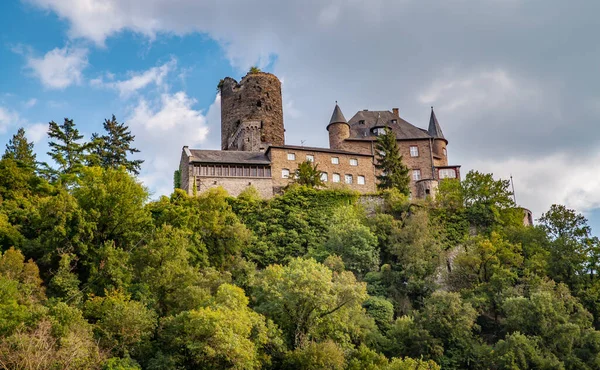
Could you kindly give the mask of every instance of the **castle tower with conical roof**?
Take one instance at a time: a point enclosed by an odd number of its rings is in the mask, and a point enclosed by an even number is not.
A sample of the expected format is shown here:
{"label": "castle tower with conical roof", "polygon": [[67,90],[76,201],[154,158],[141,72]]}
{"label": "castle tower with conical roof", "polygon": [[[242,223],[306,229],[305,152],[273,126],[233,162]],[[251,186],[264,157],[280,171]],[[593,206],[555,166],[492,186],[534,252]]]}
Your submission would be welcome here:
{"label": "castle tower with conical roof", "polygon": [[446,147],[448,143],[444,136],[440,125],[435,114],[433,107],[431,107],[431,112],[428,130],[428,134],[433,138],[433,155],[436,160],[437,165],[443,165],[447,166],[448,164],[447,154]]}
{"label": "castle tower with conical roof", "polygon": [[331,118],[327,128],[329,135],[329,143],[330,149],[343,149],[344,140],[350,137],[350,126],[346,120],[339,106],[336,101],[336,104]]}

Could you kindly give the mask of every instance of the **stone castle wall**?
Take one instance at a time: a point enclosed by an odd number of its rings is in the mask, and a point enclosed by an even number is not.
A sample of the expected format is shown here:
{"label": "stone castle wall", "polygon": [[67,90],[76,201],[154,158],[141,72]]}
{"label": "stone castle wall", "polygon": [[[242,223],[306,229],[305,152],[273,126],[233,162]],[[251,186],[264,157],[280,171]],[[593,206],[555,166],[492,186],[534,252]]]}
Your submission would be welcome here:
{"label": "stone castle wall", "polygon": [[[307,155],[312,155],[320,170],[327,173],[327,179],[326,186],[332,188],[347,188],[358,191],[361,193],[372,193],[376,192],[376,180],[372,161],[372,157],[316,151],[308,149],[286,148],[271,148],[269,153],[272,164],[271,166],[272,170],[273,184],[276,193],[285,186],[289,184],[291,180],[282,177],[282,169],[288,169],[291,174],[295,172],[299,164],[305,161]],[[345,184],[345,174],[352,175],[353,179],[352,184]],[[333,179],[333,173],[340,174],[340,183],[334,183]],[[358,184],[358,176],[365,176],[365,185]],[[350,166],[350,159],[358,159],[358,166]],[[332,164],[331,157],[337,157],[339,160],[339,164]],[[296,156],[294,160],[288,160],[288,153],[292,153]]]}
{"label": "stone castle wall", "polygon": [[243,191],[249,187],[252,186],[256,188],[261,196],[266,199],[273,197],[273,182],[271,178],[255,178],[233,177],[216,177],[196,176],[196,183],[198,195],[199,194],[211,188],[222,187],[227,191],[229,195],[236,197]]}
{"label": "stone castle wall", "polygon": [[238,129],[238,125],[245,121],[261,121],[260,135],[253,136],[252,140],[259,141],[248,144],[249,148],[267,147],[261,143],[276,145],[284,145],[284,133],[281,83],[277,77],[269,73],[260,72],[247,74],[240,82],[228,77],[223,80],[220,88],[221,92],[221,150],[242,150],[237,148],[228,146],[230,139]]}

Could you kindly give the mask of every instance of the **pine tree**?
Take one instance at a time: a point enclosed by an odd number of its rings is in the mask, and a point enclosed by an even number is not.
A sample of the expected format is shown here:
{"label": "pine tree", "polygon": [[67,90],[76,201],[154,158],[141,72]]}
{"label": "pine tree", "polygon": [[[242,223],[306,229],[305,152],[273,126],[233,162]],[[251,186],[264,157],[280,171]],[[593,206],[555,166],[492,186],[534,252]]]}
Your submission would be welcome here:
{"label": "pine tree", "polygon": [[395,135],[391,129],[387,128],[385,134],[378,137],[376,145],[377,154],[377,162],[374,166],[383,173],[377,176],[379,189],[386,189],[395,188],[407,196],[410,192],[409,187],[410,180],[409,175],[409,170],[403,162],[400,154]]}
{"label": "pine tree", "polygon": [[95,149],[91,154],[98,157],[100,166],[107,168],[117,168],[121,166],[125,167],[128,171],[136,175],[139,173],[143,160],[130,160],[127,158],[128,154],[139,153],[138,149],[132,147],[131,145],[135,138],[128,129],[130,129],[123,123],[119,123],[114,115],[110,120],[106,119],[103,125],[107,134],[100,136],[94,133],[95,143]]}
{"label": "pine tree", "polygon": [[47,171],[51,173],[52,177],[61,174],[69,175],[77,173],[82,168],[87,157],[86,153],[91,147],[91,143],[82,143],[80,142],[83,137],[79,132],[72,119],[65,118],[63,124],[59,125],[53,121],[49,123],[48,137],[52,140],[48,143],[51,149],[47,154],[59,165],[59,170],[53,170],[46,164]]}
{"label": "pine tree", "polygon": [[6,149],[2,159],[12,159],[24,166],[34,169],[36,168],[36,155],[33,151],[34,144],[26,139],[24,128],[19,128],[16,134],[12,138],[6,146]]}

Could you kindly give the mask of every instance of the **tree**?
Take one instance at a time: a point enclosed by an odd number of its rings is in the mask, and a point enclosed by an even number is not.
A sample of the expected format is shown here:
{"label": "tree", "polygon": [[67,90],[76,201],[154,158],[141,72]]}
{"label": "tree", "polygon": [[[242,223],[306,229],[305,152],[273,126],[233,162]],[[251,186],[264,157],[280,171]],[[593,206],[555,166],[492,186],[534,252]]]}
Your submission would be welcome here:
{"label": "tree", "polygon": [[99,158],[99,165],[105,168],[116,168],[123,166],[129,172],[138,176],[143,160],[128,160],[128,154],[139,153],[138,149],[131,147],[135,137],[124,123],[119,123],[113,114],[110,120],[106,119],[103,124],[106,134],[101,136],[97,134],[92,135],[96,139],[94,143],[96,147],[95,153]]}
{"label": "tree", "polygon": [[335,273],[312,259],[292,259],[287,266],[271,265],[259,273],[254,284],[253,294],[257,302],[256,311],[270,318],[283,330],[289,345],[294,349],[313,341],[319,341],[336,338],[348,340],[357,335],[363,335],[374,328],[373,320],[365,320],[366,316],[362,304],[367,297],[365,284],[356,282],[354,275],[350,272]]}
{"label": "tree", "polygon": [[589,272],[588,269],[589,258],[594,256],[593,249],[593,240],[590,235],[591,229],[587,223],[587,219],[582,215],[577,213],[573,210],[561,205],[552,205],[548,211],[539,218],[540,225],[546,232],[551,240],[548,246],[550,254],[548,262],[549,266],[549,274],[554,280],[568,284],[571,288],[576,290],[581,288],[580,284],[584,283]]}
{"label": "tree", "polygon": [[379,250],[376,237],[369,228],[360,222],[359,215],[355,208],[348,206],[337,209],[331,219],[331,225],[327,234],[327,238],[323,245],[310,251],[311,254],[321,261],[331,255],[337,255],[341,257],[346,267],[351,271],[361,275],[376,269],[379,265]]}
{"label": "tree", "polygon": [[390,129],[386,127],[386,134],[378,136],[376,145],[377,159],[376,168],[381,171],[381,175],[377,176],[378,182],[378,189],[386,189],[395,188],[405,195],[409,195],[410,191],[409,186],[410,181],[408,168],[402,161],[402,156],[399,151],[395,133]]}
{"label": "tree", "polygon": [[65,118],[63,124],[59,125],[52,120],[49,124],[49,128],[48,135],[50,139],[49,146],[51,150],[47,154],[58,164],[58,169],[51,168],[47,163],[43,163],[45,175],[51,179],[56,180],[60,177],[65,177],[66,181],[72,179],[74,174],[78,173],[84,165],[87,157],[87,151],[92,148],[92,143],[81,143],[80,140],[84,138],[79,132],[72,119]]}
{"label": "tree", "polygon": [[156,325],[156,313],[146,308],[144,304],[130,299],[130,296],[121,291],[111,291],[106,293],[106,297],[93,297],[85,303],[84,315],[94,323],[94,331],[102,346],[117,356],[127,355],[131,352],[135,353],[135,349],[144,342],[149,340],[153,332]]}
{"label": "tree", "polygon": [[306,186],[312,188],[316,188],[325,186],[325,184],[321,178],[321,172],[318,168],[318,164],[316,164],[308,160],[306,160],[298,165],[298,168],[291,178],[294,184]]}
{"label": "tree", "polygon": [[161,368],[160,362],[173,364],[175,368],[212,369],[258,369],[270,363],[270,349],[280,348],[281,342],[278,331],[262,316],[248,308],[248,299],[241,288],[228,284],[224,284],[219,287],[213,300],[207,305],[163,319],[159,333],[160,352],[154,361],[154,368]]}
{"label": "tree", "polygon": [[7,159],[7,158],[15,160],[19,164],[31,169],[36,169],[36,155],[33,151],[34,144],[26,139],[24,128],[19,128],[16,134],[12,138],[6,146],[6,150],[1,159]]}
{"label": "tree", "polygon": [[289,353],[286,357],[285,364],[287,369],[308,370],[342,370],[346,368],[346,363],[343,350],[334,341],[327,341],[320,343],[310,342]]}
{"label": "tree", "polygon": [[470,171],[462,182],[462,195],[466,209],[466,215],[471,224],[484,230],[488,230],[497,225],[515,225],[522,224],[522,211],[515,208],[515,204],[510,189],[510,180],[495,180],[492,174],[486,174],[475,171]]}

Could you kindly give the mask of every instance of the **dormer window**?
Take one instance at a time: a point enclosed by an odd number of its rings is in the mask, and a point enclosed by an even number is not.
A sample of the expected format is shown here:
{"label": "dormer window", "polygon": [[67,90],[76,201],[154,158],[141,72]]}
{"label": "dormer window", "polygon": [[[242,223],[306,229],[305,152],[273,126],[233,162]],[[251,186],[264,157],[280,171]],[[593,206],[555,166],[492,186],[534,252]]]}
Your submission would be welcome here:
{"label": "dormer window", "polygon": [[397,124],[397,120],[396,119],[392,119],[391,122],[393,124]]}
{"label": "dormer window", "polygon": [[373,129],[372,132],[377,136],[385,135],[386,131],[386,128],[384,127],[377,127]]}
{"label": "dormer window", "polygon": [[366,124],[365,123],[365,120],[359,120],[359,124],[362,125]]}

